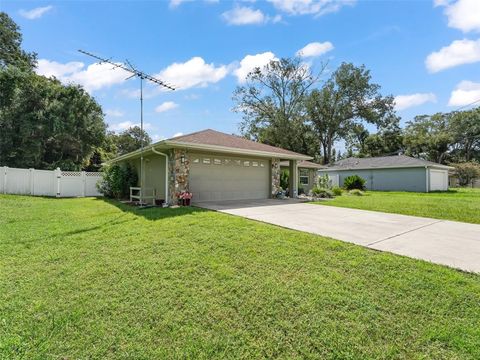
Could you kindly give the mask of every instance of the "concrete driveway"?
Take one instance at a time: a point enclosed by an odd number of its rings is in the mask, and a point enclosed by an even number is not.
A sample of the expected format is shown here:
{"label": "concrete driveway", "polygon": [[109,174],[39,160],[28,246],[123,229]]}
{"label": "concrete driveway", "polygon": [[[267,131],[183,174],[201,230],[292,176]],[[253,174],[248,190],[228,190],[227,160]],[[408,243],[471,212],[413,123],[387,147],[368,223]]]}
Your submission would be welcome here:
{"label": "concrete driveway", "polygon": [[407,256],[472,272],[480,272],[480,225],[403,215],[303,203],[296,200],[270,200],[230,201],[198,203],[194,205],[201,207],[306,232],[322,235],[374,249]]}

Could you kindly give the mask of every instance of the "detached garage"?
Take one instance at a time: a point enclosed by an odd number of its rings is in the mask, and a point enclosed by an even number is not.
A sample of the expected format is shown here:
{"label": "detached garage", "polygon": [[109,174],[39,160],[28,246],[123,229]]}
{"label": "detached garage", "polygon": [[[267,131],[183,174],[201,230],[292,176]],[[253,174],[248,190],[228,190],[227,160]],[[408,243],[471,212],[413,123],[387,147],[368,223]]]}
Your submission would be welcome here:
{"label": "detached garage", "polygon": [[332,178],[333,182],[343,186],[344,179],[351,175],[357,175],[366,180],[366,186],[368,190],[393,191],[406,191],[419,192],[442,191],[448,190],[448,172],[452,167],[447,166],[415,158],[402,155],[394,156],[368,158],[348,158],[337,162],[330,167],[319,171],[320,175],[327,174]]}

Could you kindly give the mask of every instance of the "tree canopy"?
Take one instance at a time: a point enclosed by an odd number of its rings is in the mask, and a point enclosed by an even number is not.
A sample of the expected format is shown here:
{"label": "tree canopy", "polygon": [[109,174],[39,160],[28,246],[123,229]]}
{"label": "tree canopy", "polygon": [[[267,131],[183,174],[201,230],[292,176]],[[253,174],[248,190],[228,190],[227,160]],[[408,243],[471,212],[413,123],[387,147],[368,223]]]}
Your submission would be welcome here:
{"label": "tree canopy", "polygon": [[105,140],[106,125],[101,107],[83,88],[77,85],[64,85],[54,78],[46,78],[35,73],[36,57],[35,53],[28,53],[21,49],[22,36],[18,27],[6,13],[0,13],[0,164],[15,167],[32,167],[40,169],[49,169],[60,167],[66,170],[77,170],[83,168],[88,162],[95,150],[102,146]]}

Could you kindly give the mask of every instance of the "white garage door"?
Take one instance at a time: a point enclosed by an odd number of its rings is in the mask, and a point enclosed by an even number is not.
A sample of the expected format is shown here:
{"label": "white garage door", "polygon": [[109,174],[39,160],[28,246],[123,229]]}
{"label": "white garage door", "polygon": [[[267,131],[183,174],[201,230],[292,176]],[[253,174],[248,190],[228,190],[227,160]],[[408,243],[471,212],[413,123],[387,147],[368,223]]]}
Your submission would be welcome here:
{"label": "white garage door", "polygon": [[250,199],[264,199],[269,197],[270,181],[269,161],[256,159],[203,155],[191,155],[190,182],[190,190],[193,194],[193,201],[233,200]]}
{"label": "white garage door", "polygon": [[432,191],[444,191],[448,190],[448,171],[446,170],[438,170],[430,169],[429,171],[430,185],[429,190]]}

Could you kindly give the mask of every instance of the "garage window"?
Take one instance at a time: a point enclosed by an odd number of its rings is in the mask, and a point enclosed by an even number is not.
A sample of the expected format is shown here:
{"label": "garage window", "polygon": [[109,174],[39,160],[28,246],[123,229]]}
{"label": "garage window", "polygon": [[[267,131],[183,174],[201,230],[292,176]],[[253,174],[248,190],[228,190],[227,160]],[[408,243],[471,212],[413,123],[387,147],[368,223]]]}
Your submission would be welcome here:
{"label": "garage window", "polygon": [[260,162],[260,167],[265,167],[265,166],[264,162]]}
{"label": "garage window", "polygon": [[210,164],[211,162],[210,158],[203,158],[203,164]]}
{"label": "garage window", "polygon": [[250,161],[244,161],[243,164],[245,167],[249,167],[250,165]]}
{"label": "garage window", "polygon": [[234,160],[236,166],[241,166],[241,161],[239,160]]}
{"label": "garage window", "polygon": [[220,159],[215,158],[214,160],[214,164],[217,165],[221,165],[222,164],[222,160]]}
{"label": "garage window", "polygon": [[254,167],[258,167],[258,162],[254,161],[252,163],[253,168]]}
{"label": "garage window", "polygon": [[193,163],[199,163],[200,161],[200,159],[198,158],[194,158],[193,161]]}
{"label": "garage window", "polygon": [[306,169],[299,169],[299,180],[300,184],[305,185],[309,185],[309,181],[308,170]]}
{"label": "garage window", "polygon": [[231,160],[229,159],[225,159],[224,162],[225,165],[231,165]]}

